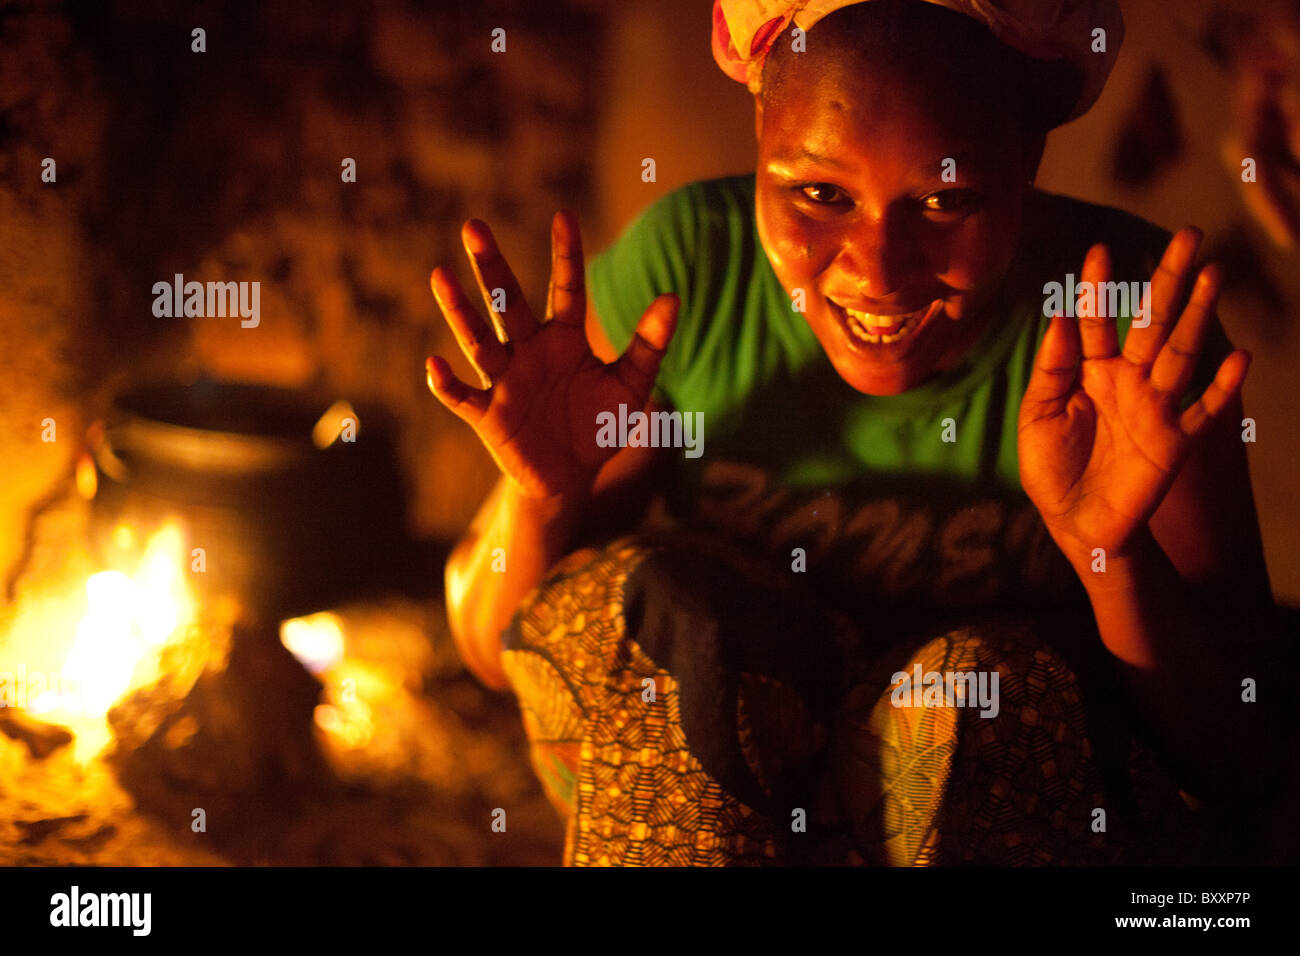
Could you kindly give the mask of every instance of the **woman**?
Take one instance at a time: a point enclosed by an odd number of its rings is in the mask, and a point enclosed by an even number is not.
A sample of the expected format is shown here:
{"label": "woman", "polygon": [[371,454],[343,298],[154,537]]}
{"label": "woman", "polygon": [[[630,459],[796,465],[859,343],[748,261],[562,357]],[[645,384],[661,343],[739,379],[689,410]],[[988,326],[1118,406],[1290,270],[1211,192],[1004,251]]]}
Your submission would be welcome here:
{"label": "woman", "polygon": [[[1098,96],[1123,35],[1114,2],[1018,4],[1020,19],[984,0],[718,1],[712,22],[715,59],[756,95],[757,173],[689,185],[654,204],[590,267],[588,299],[576,222],[557,214],[546,322],[538,324],[483,223],[468,222],[462,235],[486,299],[504,289],[494,335],[447,270],[434,270],[432,290],[484,388],[459,383],[439,356],[429,359],[430,389],[481,436],[504,475],[446,566],[451,626],[466,662],[485,683],[518,694],[539,775],[567,820],[566,863],[1078,863],[1206,858],[1203,821],[1265,797],[1260,745],[1282,726],[1274,713],[1244,700],[1243,680],[1264,681],[1271,601],[1239,429],[1247,353],[1231,350],[1213,315],[1221,273],[1192,267],[1201,234],[1190,227],[1173,236],[1122,213],[1032,189],[1047,130],[1085,111]],[[603,447],[596,423],[619,407],[702,415],[707,443],[698,459],[670,447]],[[670,513],[655,531],[634,531],[654,490],[665,491]],[[1111,280],[1151,283],[1148,296],[1121,301]]]}

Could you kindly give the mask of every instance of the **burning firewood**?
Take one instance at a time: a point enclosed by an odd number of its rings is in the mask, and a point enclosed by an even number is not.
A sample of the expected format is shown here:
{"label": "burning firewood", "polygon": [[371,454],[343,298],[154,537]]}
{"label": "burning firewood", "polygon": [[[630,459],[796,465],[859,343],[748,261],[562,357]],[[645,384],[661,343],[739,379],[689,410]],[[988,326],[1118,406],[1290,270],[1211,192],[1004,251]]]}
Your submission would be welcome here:
{"label": "burning firewood", "polygon": [[73,741],[73,734],[65,727],[40,721],[28,715],[21,709],[5,707],[0,709],[0,731],[9,737],[25,744],[33,757],[43,759]]}
{"label": "burning firewood", "polygon": [[129,693],[108,714],[116,745],[109,757],[124,784],[139,796],[167,797],[170,790],[222,799],[313,790],[331,777],[311,732],[313,711],[319,701],[321,686],[280,643],[276,628],[245,619],[225,633],[210,633],[198,628],[164,648],[158,679]]}

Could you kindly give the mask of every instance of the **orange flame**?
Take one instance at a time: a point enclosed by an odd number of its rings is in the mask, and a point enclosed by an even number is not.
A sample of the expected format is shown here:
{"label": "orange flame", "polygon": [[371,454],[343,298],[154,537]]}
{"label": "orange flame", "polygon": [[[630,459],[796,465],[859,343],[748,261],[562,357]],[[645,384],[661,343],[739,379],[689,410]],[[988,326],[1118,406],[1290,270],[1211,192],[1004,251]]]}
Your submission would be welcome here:
{"label": "orange flame", "polygon": [[75,637],[63,663],[59,690],[47,690],[32,702],[31,710],[50,720],[67,724],[75,730],[77,759],[99,752],[109,739],[106,713],[131,687],[142,660],[193,620],[196,606],[184,575],[184,545],[180,527],[169,522],[151,537],[133,575],[108,570],[91,575],[86,583],[87,609],[76,630]]}

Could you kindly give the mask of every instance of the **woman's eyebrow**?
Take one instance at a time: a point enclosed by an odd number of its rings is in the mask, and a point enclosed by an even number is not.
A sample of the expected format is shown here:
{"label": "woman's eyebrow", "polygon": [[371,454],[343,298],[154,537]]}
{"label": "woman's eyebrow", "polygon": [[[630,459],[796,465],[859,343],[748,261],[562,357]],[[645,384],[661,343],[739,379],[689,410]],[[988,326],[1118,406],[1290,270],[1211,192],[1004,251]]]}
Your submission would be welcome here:
{"label": "woman's eyebrow", "polygon": [[[960,179],[963,169],[979,169],[979,165],[975,160],[972,151],[964,149],[956,151],[949,156],[936,156],[920,167],[926,180],[940,180],[947,169],[951,169]],[[770,158],[769,164],[773,166],[786,166],[802,162],[807,162],[847,172],[852,168],[847,164],[833,157],[827,156],[807,147],[801,147],[790,151],[780,153]]]}
{"label": "woman's eyebrow", "polygon": [[844,170],[849,168],[846,164],[834,158],[820,154],[811,149],[804,147],[793,151],[781,153],[771,158],[770,162],[776,164],[787,165],[803,161]]}

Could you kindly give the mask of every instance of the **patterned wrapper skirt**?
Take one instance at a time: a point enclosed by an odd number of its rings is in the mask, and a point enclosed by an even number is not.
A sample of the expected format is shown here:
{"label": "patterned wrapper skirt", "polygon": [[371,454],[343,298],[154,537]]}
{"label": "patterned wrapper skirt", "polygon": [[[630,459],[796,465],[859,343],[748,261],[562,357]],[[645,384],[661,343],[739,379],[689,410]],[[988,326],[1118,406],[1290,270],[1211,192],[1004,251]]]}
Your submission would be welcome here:
{"label": "patterned wrapper skirt", "polygon": [[569,554],[525,600],[503,636],[503,666],[519,702],[536,772],[566,823],[565,865],[1058,865],[1177,864],[1203,861],[1206,827],[1126,724],[1118,685],[1081,674],[1054,645],[1042,620],[990,619],[899,644],[874,633],[869,615],[843,614],[796,581],[714,541],[678,531],[634,534]]}

